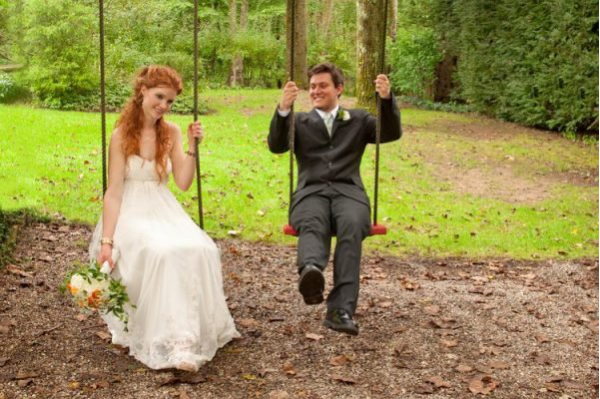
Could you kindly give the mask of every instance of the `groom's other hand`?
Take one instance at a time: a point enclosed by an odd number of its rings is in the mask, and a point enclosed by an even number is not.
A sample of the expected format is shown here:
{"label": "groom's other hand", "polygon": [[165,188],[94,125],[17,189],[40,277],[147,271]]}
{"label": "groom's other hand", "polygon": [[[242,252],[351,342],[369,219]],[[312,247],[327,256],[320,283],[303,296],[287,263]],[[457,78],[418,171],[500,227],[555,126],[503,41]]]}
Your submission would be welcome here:
{"label": "groom's other hand", "polygon": [[389,99],[391,98],[390,89],[390,84],[389,80],[387,76],[383,74],[379,74],[381,75],[378,75],[375,81],[374,80],[376,90],[379,95],[382,99]]}
{"label": "groom's other hand", "polygon": [[299,90],[295,83],[292,81],[288,81],[284,87],[282,96],[278,106],[280,111],[285,112],[289,111],[297,97]]}

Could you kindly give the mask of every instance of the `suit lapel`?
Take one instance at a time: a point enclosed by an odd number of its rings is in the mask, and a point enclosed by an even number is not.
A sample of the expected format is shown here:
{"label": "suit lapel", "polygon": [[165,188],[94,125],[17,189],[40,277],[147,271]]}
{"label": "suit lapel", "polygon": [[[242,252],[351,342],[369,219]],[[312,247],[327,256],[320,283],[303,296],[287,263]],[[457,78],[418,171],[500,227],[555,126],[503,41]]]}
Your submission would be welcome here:
{"label": "suit lapel", "polygon": [[338,110],[338,114],[337,114],[333,124],[331,137],[333,138],[337,130],[342,127],[346,125],[349,121],[350,120],[346,120],[340,119],[340,115],[343,115],[342,112],[349,112],[344,110],[343,109],[340,105],[340,107]]}
{"label": "suit lapel", "polygon": [[[327,129],[323,120],[315,109],[313,109],[309,114],[309,118],[310,122],[315,130],[318,131],[328,139],[330,138]],[[335,126],[335,121],[334,124]]]}

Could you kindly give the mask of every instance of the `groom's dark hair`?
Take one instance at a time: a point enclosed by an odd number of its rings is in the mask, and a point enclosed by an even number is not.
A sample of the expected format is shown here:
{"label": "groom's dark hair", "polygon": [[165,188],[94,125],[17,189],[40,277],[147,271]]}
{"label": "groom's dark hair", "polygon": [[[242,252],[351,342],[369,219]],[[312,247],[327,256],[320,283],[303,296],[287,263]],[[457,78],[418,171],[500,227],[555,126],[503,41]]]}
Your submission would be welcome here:
{"label": "groom's dark hair", "polygon": [[308,72],[308,76],[309,82],[313,75],[324,73],[328,73],[331,75],[333,83],[336,88],[340,85],[344,85],[344,77],[342,71],[332,63],[321,63],[310,68]]}

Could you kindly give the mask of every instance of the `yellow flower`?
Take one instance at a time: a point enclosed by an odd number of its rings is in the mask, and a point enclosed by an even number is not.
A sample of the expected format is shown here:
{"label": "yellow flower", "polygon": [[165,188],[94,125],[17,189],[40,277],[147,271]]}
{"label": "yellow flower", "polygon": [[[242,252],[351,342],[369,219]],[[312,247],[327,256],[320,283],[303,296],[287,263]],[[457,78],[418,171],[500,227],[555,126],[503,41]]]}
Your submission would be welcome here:
{"label": "yellow flower", "polygon": [[67,284],[67,288],[70,292],[72,295],[76,295],[79,290],[78,288],[71,286],[71,284]]}

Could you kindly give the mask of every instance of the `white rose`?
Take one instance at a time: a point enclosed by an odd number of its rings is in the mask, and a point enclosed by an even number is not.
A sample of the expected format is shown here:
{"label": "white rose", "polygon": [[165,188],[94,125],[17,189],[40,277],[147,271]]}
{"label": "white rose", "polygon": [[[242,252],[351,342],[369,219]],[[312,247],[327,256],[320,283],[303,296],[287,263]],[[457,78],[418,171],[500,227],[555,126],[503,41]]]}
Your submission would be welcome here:
{"label": "white rose", "polygon": [[81,275],[77,274],[74,274],[71,278],[70,283],[69,283],[72,289],[77,289],[75,290],[80,291],[82,288],[85,281],[84,280]]}

